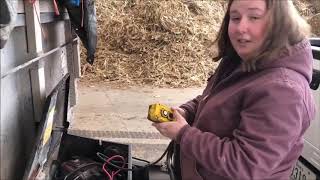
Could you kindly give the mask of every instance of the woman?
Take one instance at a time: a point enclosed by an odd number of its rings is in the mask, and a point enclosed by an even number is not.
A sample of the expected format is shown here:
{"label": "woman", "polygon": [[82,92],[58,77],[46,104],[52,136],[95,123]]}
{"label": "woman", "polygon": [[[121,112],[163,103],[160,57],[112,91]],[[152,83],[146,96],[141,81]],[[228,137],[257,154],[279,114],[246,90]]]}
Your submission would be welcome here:
{"label": "woman", "polygon": [[214,180],[237,179],[246,180],[250,179],[277,180],[289,179],[290,174],[303,148],[302,136],[315,116],[315,106],[309,85],[312,74],[312,51],[307,36],[310,31],[310,27],[298,14],[290,0],[230,0],[217,40],[219,53],[216,60],[221,59],[218,69],[213,76],[209,78],[207,86],[201,95],[177,108],[173,108],[176,122],[158,123],[153,124],[161,134],[175,140],[180,146],[181,172],[183,180]]}

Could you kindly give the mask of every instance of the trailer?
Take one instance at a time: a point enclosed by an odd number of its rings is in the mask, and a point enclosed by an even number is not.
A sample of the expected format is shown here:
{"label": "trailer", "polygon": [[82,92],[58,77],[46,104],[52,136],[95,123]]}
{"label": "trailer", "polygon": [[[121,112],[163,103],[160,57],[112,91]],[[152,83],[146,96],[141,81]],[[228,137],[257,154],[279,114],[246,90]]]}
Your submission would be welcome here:
{"label": "trailer", "polygon": [[1,143],[1,175],[0,179],[22,179],[28,159],[34,146],[39,123],[41,119],[45,101],[50,93],[66,74],[70,74],[69,113],[71,119],[72,113],[72,109],[76,102],[76,88],[77,80],[80,76],[79,40],[71,26],[68,14],[65,10],[60,11],[60,16],[56,16],[54,4],[48,0],[34,1],[32,4],[31,1],[14,0],[9,2],[14,10],[15,14],[10,17],[8,11],[5,15],[5,9],[1,2],[1,25],[8,24],[13,27],[7,42],[0,42],[4,46],[1,50]]}
{"label": "trailer", "polygon": [[[76,156],[85,156],[91,158],[99,157],[107,161],[106,154],[117,150],[125,158],[124,162],[126,170],[121,174],[120,179],[138,179],[142,180],[157,179],[169,179],[168,173],[161,171],[159,166],[155,164],[150,164],[142,160],[131,161],[131,145],[114,142],[109,142],[71,135],[67,134],[69,123],[73,117],[73,108],[77,103],[77,81],[80,77],[80,52],[79,47],[80,41],[87,40],[89,45],[85,45],[88,55],[87,62],[93,63],[92,54],[94,50],[94,36],[91,40],[80,34],[85,31],[71,22],[77,17],[69,13],[74,10],[72,5],[70,9],[58,7],[55,0],[22,0],[2,0],[1,5],[1,25],[7,25],[6,33],[11,32],[5,37],[1,37],[1,145],[0,179],[6,180],[17,179],[61,179],[57,176],[64,175],[70,177],[75,175],[84,176],[88,173],[101,173],[101,168],[97,169],[92,161],[86,158],[72,159]],[[91,165],[79,174],[74,173],[68,174],[67,170],[77,170],[75,161]],[[95,17],[85,15],[91,25]],[[56,161],[67,161],[63,164],[57,166]],[[132,170],[133,166],[137,168],[145,166],[149,167]],[[80,3],[76,0],[68,2]],[[86,0],[86,4],[93,1]],[[105,152],[99,154],[98,151]],[[9,7],[3,6],[9,4]]]}

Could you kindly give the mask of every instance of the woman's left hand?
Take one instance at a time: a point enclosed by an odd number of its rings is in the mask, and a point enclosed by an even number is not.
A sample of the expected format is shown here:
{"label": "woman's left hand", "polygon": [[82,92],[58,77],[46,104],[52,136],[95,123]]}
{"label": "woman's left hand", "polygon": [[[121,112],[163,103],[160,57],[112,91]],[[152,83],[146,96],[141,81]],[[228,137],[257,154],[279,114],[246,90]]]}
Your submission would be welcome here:
{"label": "woman's left hand", "polygon": [[188,124],[184,117],[178,112],[178,108],[172,108],[173,112],[173,116],[175,120],[176,121],[169,122],[155,123],[151,124],[163,135],[173,140],[175,140],[178,134],[182,127],[183,127]]}

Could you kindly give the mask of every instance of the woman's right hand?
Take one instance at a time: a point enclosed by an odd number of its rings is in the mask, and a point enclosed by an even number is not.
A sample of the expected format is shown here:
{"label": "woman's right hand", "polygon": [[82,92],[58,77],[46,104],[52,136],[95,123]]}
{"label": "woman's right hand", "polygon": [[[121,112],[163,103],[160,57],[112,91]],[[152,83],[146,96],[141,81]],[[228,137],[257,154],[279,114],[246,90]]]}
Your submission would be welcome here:
{"label": "woman's right hand", "polygon": [[179,107],[175,107],[171,108],[174,109],[178,111],[180,115],[182,115],[186,120],[187,118],[187,114],[185,110]]}

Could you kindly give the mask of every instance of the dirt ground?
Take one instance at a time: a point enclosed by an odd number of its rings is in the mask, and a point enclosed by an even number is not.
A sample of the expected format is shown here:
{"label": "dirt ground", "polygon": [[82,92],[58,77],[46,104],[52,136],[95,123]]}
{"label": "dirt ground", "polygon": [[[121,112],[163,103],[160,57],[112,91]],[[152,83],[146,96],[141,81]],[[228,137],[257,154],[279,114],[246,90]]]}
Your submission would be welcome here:
{"label": "dirt ground", "polygon": [[121,143],[130,144],[132,148],[132,156],[152,161],[158,159],[164,151],[170,141],[169,139],[160,135],[147,119],[148,105],[155,103],[162,103],[171,106],[177,106],[183,103],[201,93],[203,88],[155,88],[146,86],[142,87],[122,86],[120,84],[79,82],[78,87],[78,99],[76,107],[74,109],[74,116],[69,133],[92,138]]}

